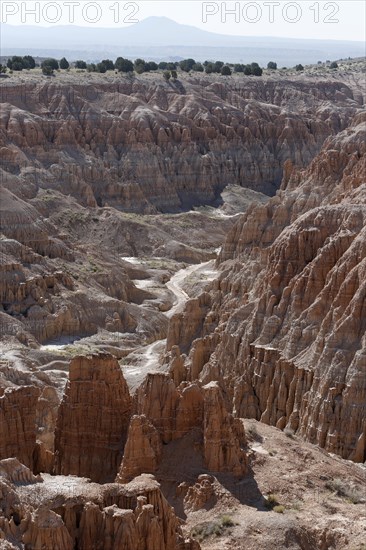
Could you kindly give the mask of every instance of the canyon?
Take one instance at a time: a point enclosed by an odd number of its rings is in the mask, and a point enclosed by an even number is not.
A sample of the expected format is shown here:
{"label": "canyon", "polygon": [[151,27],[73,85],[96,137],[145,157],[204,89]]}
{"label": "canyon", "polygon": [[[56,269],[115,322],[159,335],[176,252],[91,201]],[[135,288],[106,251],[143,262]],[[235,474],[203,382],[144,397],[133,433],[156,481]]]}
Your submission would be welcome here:
{"label": "canyon", "polygon": [[152,74],[133,76],[59,73],[54,79],[27,74],[1,79],[0,162],[1,183],[0,432],[0,548],[9,549],[219,550],[227,548],[362,549],[366,517],[366,167],[365,64],[350,64],[321,77],[309,72],[297,75],[253,77],[185,76],[172,83]]}

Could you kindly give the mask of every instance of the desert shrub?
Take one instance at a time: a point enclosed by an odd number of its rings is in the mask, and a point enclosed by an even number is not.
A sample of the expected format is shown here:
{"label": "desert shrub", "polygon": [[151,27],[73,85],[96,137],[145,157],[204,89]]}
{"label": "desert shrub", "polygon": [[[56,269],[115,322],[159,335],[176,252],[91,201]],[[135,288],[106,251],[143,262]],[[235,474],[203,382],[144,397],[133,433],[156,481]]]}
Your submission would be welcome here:
{"label": "desert shrub", "polygon": [[207,538],[214,535],[216,536],[220,536],[223,530],[219,523],[215,522],[205,522],[195,527],[191,532],[191,536],[201,542]]}
{"label": "desert shrub", "polygon": [[363,493],[356,487],[352,486],[349,484],[338,478],[325,482],[325,487],[329,490],[337,494],[337,496],[345,498],[354,504],[357,504],[363,501],[364,497]]}
{"label": "desert shrub", "polygon": [[53,58],[46,58],[41,64],[42,69],[45,67],[49,67],[53,70],[55,70],[59,69],[59,64],[57,60]]}
{"label": "desert shrub", "polygon": [[201,542],[207,538],[214,536],[222,536],[225,530],[236,525],[233,519],[228,515],[223,515],[219,520],[215,521],[207,522],[200,524],[193,528],[191,532],[191,536]]}
{"label": "desert shrub", "polygon": [[287,427],[284,430],[284,434],[291,439],[294,439],[295,435],[293,430],[291,428]]}
{"label": "desert shrub", "polygon": [[221,524],[222,526],[227,528],[228,527],[233,527],[235,524],[234,520],[228,515],[223,515],[221,519]]}
{"label": "desert shrub", "polygon": [[258,431],[257,425],[253,424],[248,428],[248,432],[253,439],[257,441],[262,442],[263,440],[263,438]]}
{"label": "desert shrub", "polygon": [[131,60],[126,59],[122,57],[118,57],[115,63],[115,67],[118,71],[126,73],[131,72],[133,72],[134,66]]}
{"label": "desert shrub", "polygon": [[284,513],[285,509],[286,508],[282,505],[277,505],[273,507],[273,511],[277,513]]}
{"label": "desert shrub", "polygon": [[271,493],[269,493],[266,498],[265,501],[265,507],[270,510],[273,510],[275,506],[279,506],[278,498],[275,494]]}

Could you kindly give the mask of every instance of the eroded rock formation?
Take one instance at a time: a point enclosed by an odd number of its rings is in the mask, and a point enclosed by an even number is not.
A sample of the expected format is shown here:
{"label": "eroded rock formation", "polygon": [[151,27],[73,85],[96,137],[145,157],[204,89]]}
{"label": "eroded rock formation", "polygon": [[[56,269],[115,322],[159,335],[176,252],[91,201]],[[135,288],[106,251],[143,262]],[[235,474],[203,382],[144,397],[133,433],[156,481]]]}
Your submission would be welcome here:
{"label": "eroded rock formation", "polygon": [[15,388],[7,388],[0,396],[0,459],[4,459],[14,457],[31,469],[33,468],[33,454],[36,443],[36,408],[39,395],[39,389],[33,386],[26,386]]}
{"label": "eroded rock formation", "polygon": [[209,471],[230,473],[240,477],[246,474],[246,455],[243,449],[246,443],[244,429],[240,420],[232,417],[227,411],[221,390],[217,382],[203,386],[199,383],[182,382],[177,388],[169,374],[161,373],[149,373],[137,393],[136,405],[139,416],[133,418],[130,427],[128,440],[118,479],[127,480],[137,474],[158,469],[163,454],[161,444],[167,445],[182,438],[195,429],[201,434],[201,446],[204,467]]}
{"label": "eroded rock formation", "polygon": [[98,485],[81,478],[71,478],[45,475],[44,479],[33,476],[29,470],[17,461],[0,461],[0,539],[5,549],[23,546],[30,549],[41,550],[47,549],[70,550],[76,547],[84,550],[113,549],[138,550],[199,550],[200,546],[188,537],[184,537],[179,520],[161,492],[159,483],[151,475],[143,475],[124,485],[116,484]]}
{"label": "eroded rock formation", "polygon": [[[229,234],[220,256],[220,263],[225,270],[211,292],[212,308],[202,323],[201,338],[193,343],[190,353],[191,370],[197,370],[202,381],[220,380],[236,416],[256,418],[280,428],[289,427],[310,441],[346,458],[363,462],[365,458],[365,418],[366,388],[363,374],[365,362],[365,270],[366,266],[365,231],[366,214],[365,177],[365,128],[362,115],[357,115],[349,129],[326,141],[323,149],[306,170],[298,170],[287,164],[282,190],[267,205],[250,208]],[[175,332],[187,332],[188,340],[192,331],[183,314],[175,318]],[[206,363],[194,364],[195,352],[200,346]]]}
{"label": "eroded rock formation", "polygon": [[94,481],[103,482],[114,480],[120,464],[126,439],[131,413],[131,400],[126,382],[116,359],[106,354],[96,354],[94,355],[77,357],[71,361],[69,379],[59,410],[55,434],[55,472],[66,475],[71,474],[80,476],[89,477]]}
{"label": "eroded rock formation", "polygon": [[204,395],[204,426],[203,430],[204,444],[204,453],[205,463],[208,470],[214,472],[230,472],[237,476],[245,476],[247,463],[245,452],[241,447],[245,445],[245,434],[242,422],[239,418],[234,418],[227,412],[220,387],[217,382],[212,382],[203,387]]}
{"label": "eroded rock formation", "polygon": [[142,473],[153,473],[157,470],[162,454],[162,442],[159,433],[145,415],[137,416],[132,417],[129,428],[127,441],[125,446],[123,458],[117,480],[122,483],[126,483]]}

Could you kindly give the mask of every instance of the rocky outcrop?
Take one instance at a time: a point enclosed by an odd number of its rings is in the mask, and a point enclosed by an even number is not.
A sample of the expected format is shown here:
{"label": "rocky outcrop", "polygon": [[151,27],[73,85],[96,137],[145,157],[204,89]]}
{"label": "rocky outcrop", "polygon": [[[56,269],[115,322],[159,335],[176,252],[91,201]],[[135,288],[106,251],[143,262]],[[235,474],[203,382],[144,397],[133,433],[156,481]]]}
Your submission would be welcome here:
{"label": "rocky outcrop", "polygon": [[227,412],[225,403],[218,383],[213,383],[203,387],[198,383],[183,382],[177,388],[168,373],[149,373],[137,393],[137,411],[144,417],[136,417],[130,427],[128,443],[126,446],[119,476],[121,480],[128,479],[128,475],[151,471],[157,471],[162,453],[161,448],[158,444],[158,437],[166,445],[184,437],[193,430],[198,430],[202,435],[202,443],[201,447],[205,466],[211,472],[228,472],[240,477],[246,474],[246,454],[242,448],[246,442],[243,424]]}
{"label": "rocky outcrop", "polygon": [[73,550],[73,541],[62,519],[59,515],[45,507],[41,507],[31,514],[29,521],[28,519],[26,530],[22,538],[22,542],[24,543],[26,548],[31,548],[35,550],[42,550],[45,548],[51,548],[57,550]]}
{"label": "rocky outcrop", "polygon": [[14,458],[8,458],[0,461],[0,476],[5,479],[15,484],[29,484],[36,483],[42,480],[41,476],[35,476],[30,469],[25,466],[24,464],[20,463],[18,459]]}
{"label": "rocky outcrop", "polygon": [[137,393],[137,411],[139,415],[145,415],[153,424],[159,433],[163,443],[168,443],[183,436],[195,427],[202,428],[203,410],[203,397],[201,388],[196,384],[183,383],[177,388],[169,374],[161,373],[149,373]]}
{"label": "rocky outcrop", "polygon": [[116,547],[128,550],[153,550],[157,548],[164,550],[177,550],[182,547],[186,548],[178,521],[169,505],[159,490],[159,485],[154,479],[145,475],[137,478],[126,487],[125,492],[127,496],[135,501],[135,509],[120,508],[115,504],[102,510],[94,504],[90,503],[85,506],[81,518],[80,530],[82,534],[79,545],[82,550],[97,548],[101,545],[107,550],[111,550]]}
{"label": "rocky outcrop", "polygon": [[170,320],[167,338],[167,350],[171,350],[172,346],[179,346],[179,348],[184,354],[188,351],[192,343],[197,337],[202,335],[203,331],[203,325],[207,315],[210,310],[212,304],[210,295],[208,293],[204,293],[197,298],[188,301],[183,312],[175,314]]}
{"label": "rocky outcrop", "polygon": [[245,475],[247,466],[246,454],[242,448],[246,442],[244,428],[241,420],[233,417],[227,412],[221,390],[217,382],[212,382],[203,387],[204,393],[204,425],[203,429],[204,445],[204,458],[207,469],[212,472],[229,472],[239,477]]}
{"label": "rocky outcrop", "polygon": [[18,547],[41,550],[48,549],[70,550],[76,547],[85,550],[112,549],[119,548],[129,550],[153,550],[157,548],[164,550],[199,550],[200,546],[190,539],[184,537],[178,519],[161,492],[159,483],[150,474],[138,477],[128,484],[108,484],[101,486],[81,478],[70,478],[46,475],[43,478],[33,476],[29,469],[15,460],[5,460],[0,462],[0,541],[4,542],[4,548],[11,548],[11,542]]}
{"label": "rocky outcrop", "polygon": [[95,354],[95,355],[75,357],[71,362],[70,367],[69,380],[59,410],[55,434],[55,472],[67,475],[72,474],[91,478],[93,481],[104,482],[113,480],[117,473],[126,440],[131,413],[131,401],[128,389],[121,370],[116,359],[108,354]]}
{"label": "rocky outcrop", "polygon": [[214,479],[211,475],[204,474],[199,475],[195,484],[187,488],[187,491],[184,497],[184,509],[188,512],[194,512],[205,508],[210,505],[212,506],[216,500],[214,485]]}
{"label": "rocky outcrop", "polygon": [[33,454],[36,442],[36,408],[39,395],[39,389],[33,386],[25,386],[17,388],[7,388],[0,397],[0,459],[10,458],[14,457],[31,469],[33,468]]}
{"label": "rocky outcrop", "polygon": [[156,472],[160,462],[162,454],[162,443],[159,433],[145,415],[133,416],[129,427],[128,436],[124,451],[124,454],[119,473],[115,481],[123,483],[129,482],[135,477],[143,473],[152,473]]}

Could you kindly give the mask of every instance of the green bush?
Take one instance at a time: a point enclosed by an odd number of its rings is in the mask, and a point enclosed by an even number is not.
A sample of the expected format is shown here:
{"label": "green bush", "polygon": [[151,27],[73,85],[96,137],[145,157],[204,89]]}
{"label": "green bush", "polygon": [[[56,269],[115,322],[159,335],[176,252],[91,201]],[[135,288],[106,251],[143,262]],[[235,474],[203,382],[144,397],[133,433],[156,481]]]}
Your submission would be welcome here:
{"label": "green bush", "polygon": [[131,72],[133,72],[134,67],[132,61],[129,60],[122,57],[118,57],[115,63],[115,68],[120,72],[126,73]]}
{"label": "green bush", "polygon": [[221,69],[221,75],[225,76],[229,76],[233,73],[232,72],[229,66],[228,65],[224,65]]}
{"label": "green bush", "polygon": [[57,60],[53,58],[47,58],[41,63],[41,67],[42,69],[45,67],[49,67],[53,70],[57,70],[59,68],[59,64]]}
{"label": "green bush", "polygon": [[64,57],[60,60],[59,64],[60,68],[61,69],[65,70],[69,68],[69,63],[65,57]]}
{"label": "green bush", "polygon": [[45,66],[42,66],[42,73],[47,76],[51,76],[54,75],[54,71],[51,66],[47,65],[43,65]]}
{"label": "green bush", "polygon": [[267,69],[273,70],[277,70],[277,63],[276,63],[272,61],[270,61],[267,65]]}
{"label": "green bush", "polygon": [[196,63],[196,62],[194,59],[190,58],[186,59],[185,59],[180,62],[179,65],[182,71],[187,72],[189,72],[193,67]]}
{"label": "green bush", "polygon": [[87,63],[85,61],[81,60],[76,60],[74,66],[78,69],[87,69]]}

